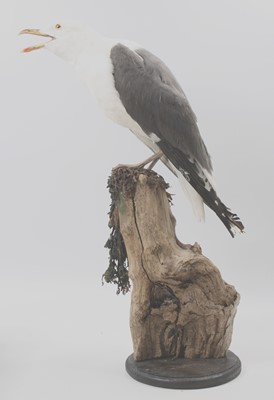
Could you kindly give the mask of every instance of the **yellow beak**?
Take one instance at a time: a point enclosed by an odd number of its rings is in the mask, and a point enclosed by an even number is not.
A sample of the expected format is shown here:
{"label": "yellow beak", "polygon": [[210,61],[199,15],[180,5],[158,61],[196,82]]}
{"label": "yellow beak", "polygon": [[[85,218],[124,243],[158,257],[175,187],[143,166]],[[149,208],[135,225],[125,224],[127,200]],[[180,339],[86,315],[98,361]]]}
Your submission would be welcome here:
{"label": "yellow beak", "polygon": [[[25,29],[20,32],[19,31],[19,35],[24,34],[30,34],[38,36],[47,37],[54,41],[55,37],[48,34],[42,32],[38,29]],[[40,44],[32,46],[23,49],[22,52],[26,53],[35,50],[45,47],[45,44]]]}

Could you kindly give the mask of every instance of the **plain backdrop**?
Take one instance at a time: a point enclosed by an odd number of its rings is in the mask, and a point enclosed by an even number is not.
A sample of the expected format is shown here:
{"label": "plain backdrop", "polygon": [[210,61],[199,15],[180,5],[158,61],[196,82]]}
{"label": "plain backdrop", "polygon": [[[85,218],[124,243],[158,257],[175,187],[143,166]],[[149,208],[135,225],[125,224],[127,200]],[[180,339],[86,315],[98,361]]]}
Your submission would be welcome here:
{"label": "plain backdrop", "polygon": [[[137,399],[164,398],[212,399],[249,398],[261,396],[265,399],[273,399],[274,394],[272,381],[274,360],[273,339],[273,235],[274,175],[273,171],[274,25],[274,6],[272,0],[149,0],[80,0],[76,1],[60,0],[2,0],[0,7],[1,78],[0,162],[0,400],[60,400],[102,398]],[[101,284],[101,277],[108,265],[108,254],[104,246],[110,232],[107,226],[110,200],[106,185],[112,167],[120,163],[137,163],[149,155],[149,150],[128,131],[108,120],[97,107],[93,97],[70,66],[45,50],[22,55],[20,49],[44,39],[16,35],[21,29],[46,27],[65,19],[83,21],[102,33],[114,37],[134,40],[162,58],[173,71],[185,91],[198,118],[201,133],[212,156],[220,197],[245,222],[246,234],[233,239],[213,213],[207,209],[205,225],[197,223],[177,181],[168,170],[159,165],[156,169],[170,184],[174,199],[173,212],[177,220],[177,234],[184,243],[200,242],[204,252],[220,269],[224,279],[235,286],[242,296],[235,322],[231,349],[242,359],[243,373],[231,383],[211,389],[184,392],[150,387],[132,380],[125,372],[124,363],[132,348],[128,321],[129,317],[130,294],[116,296],[114,286]]]}

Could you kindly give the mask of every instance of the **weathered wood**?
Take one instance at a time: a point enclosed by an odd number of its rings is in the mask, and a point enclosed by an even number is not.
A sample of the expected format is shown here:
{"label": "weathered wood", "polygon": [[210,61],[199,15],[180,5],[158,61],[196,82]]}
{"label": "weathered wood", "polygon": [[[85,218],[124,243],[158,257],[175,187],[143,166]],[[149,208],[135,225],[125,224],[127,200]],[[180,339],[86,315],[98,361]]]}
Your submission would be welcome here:
{"label": "weathered wood", "polygon": [[180,243],[176,236],[175,229],[175,219],[170,210],[169,196],[163,186],[162,179],[158,178],[154,172],[125,173],[124,169],[118,169],[112,172],[120,183],[119,192],[116,202],[115,223],[119,228],[123,238],[129,263],[129,276],[133,285],[131,301],[130,325],[132,336],[134,352],[134,359],[137,361],[168,357],[179,358],[217,358],[224,357],[230,345],[234,318],[239,300],[239,296],[234,287],[224,282],[219,271],[213,263],[201,253],[200,247],[196,242],[193,246]]}

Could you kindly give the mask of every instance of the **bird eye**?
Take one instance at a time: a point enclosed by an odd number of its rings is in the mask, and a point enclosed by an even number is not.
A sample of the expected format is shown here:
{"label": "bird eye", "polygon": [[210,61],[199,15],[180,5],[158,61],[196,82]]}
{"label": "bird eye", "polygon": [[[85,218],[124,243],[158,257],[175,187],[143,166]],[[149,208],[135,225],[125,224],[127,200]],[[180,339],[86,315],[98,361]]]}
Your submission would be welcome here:
{"label": "bird eye", "polygon": [[61,27],[61,25],[60,24],[56,24],[55,27],[55,29],[60,29]]}

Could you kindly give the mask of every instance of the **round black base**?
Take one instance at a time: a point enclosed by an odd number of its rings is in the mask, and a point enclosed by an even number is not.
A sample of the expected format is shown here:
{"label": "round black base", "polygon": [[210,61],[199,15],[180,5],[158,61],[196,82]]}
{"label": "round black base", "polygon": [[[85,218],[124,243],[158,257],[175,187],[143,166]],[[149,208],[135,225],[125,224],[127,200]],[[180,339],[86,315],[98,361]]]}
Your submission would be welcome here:
{"label": "round black base", "polygon": [[234,379],[241,373],[241,363],[238,357],[232,352],[228,350],[226,357],[217,359],[156,359],[144,361],[134,361],[132,354],[126,361],[126,369],[129,375],[136,380],[143,383],[154,386],[175,389],[198,389],[211,387],[221,385]]}

